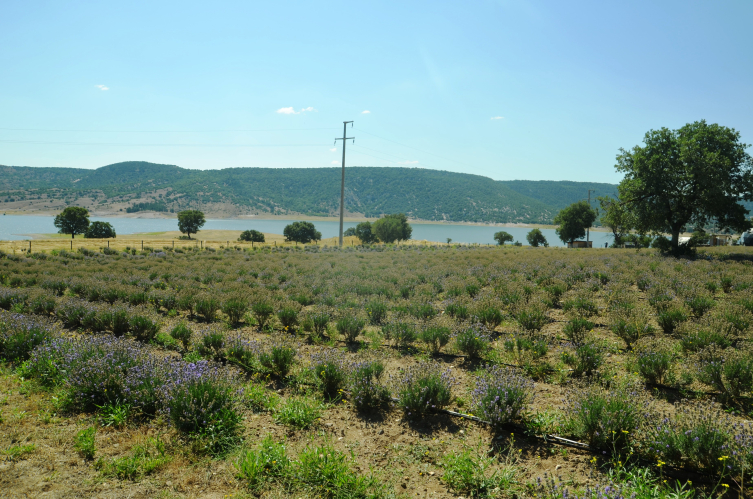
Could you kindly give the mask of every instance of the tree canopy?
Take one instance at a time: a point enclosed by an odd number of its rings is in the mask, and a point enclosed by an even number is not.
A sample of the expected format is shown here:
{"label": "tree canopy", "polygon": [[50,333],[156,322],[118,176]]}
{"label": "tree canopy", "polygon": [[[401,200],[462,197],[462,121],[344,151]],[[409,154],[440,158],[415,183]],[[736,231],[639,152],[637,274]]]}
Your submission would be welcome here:
{"label": "tree canopy", "polygon": [[543,234],[540,229],[534,228],[526,234],[526,238],[530,246],[536,247],[541,246],[548,247],[548,242]]}
{"label": "tree canopy", "polygon": [[259,242],[261,243],[265,242],[265,237],[263,233],[259,231],[255,230],[247,230],[240,233],[239,241],[255,242]]}
{"label": "tree canopy", "polygon": [[380,241],[387,243],[392,243],[396,241],[409,240],[412,234],[412,228],[408,222],[404,213],[386,215],[372,223],[372,231]]}
{"label": "tree canopy", "polygon": [[620,149],[615,168],[626,175],[619,185],[619,197],[635,217],[636,229],[640,232],[671,233],[671,251],[677,253],[679,249],[679,236],[689,224],[702,227],[713,223],[718,230],[729,229],[744,231],[751,226],[746,217],[747,211],[739,202],[753,200],[753,160],[744,150],[749,146],[741,142],[739,131],[716,124],[708,124],[704,120],[688,124],[677,130],[664,129],[647,131],[642,146],[636,146],[630,151]]}
{"label": "tree canopy", "polygon": [[618,246],[622,244],[635,226],[635,219],[627,205],[609,196],[603,196],[597,198],[600,204],[602,212],[600,219],[602,225],[608,228],[612,231],[614,239],[614,245]]}
{"label": "tree canopy", "polygon": [[559,212],[554,219],[554,223],[560,226],[556,230],[557,234],[562,241],[566,243],[571,243],[586,236],[586,229],[591,227],[598,216],[597,211],[591,208],[587,201],[582,200],[572,204]]}
{"label": "tree canopy", "polygon": [[98,239],[109,238],[115,238],[116,234],[115,230],[109,222],[93,221],[86,231],[84,235],[85,238],[94,238]]}
{"label": "tree canopy", "polygon": [[373,231],[372,224],[367,221],[366,222],[362,222],[357,225],[354,231],[354,235],[359,238],[362,244],[369,244],[377,242],[377,238]]}
{"label": "tree canopy", "polygon": [[197,210],[185,210],[178,213],[178,225],[179,229],[182,233],[187,234],[189,239],[190,239],[191,234],[196,234],[205,223],[204,213]]}
{"label": "tree canopy", "polygon": [[85,233],[89,226],[89,213],[87,208],[71,206],[66,208],[54,218],[54,225],[59,229],[59,233],[64,234],[71,234],[72,238],[74,238],[76,234],[81,234]]}
{"label": "tree canopy", "polygon": [[512,235],[507,232],[503,231],[500,231],[495,233],[493,237],[495,241],[497,241],[498,245],[502,246],[507,242],[512,242],[514,238],[513,237]]}
{"label": "tree canopy", "polygon": [[299,242],[304,244],[312,241],[317,241],[321,240],[321,233],[315,229],[314,224],[310,222],[300,221],[287,225],[284,229],[283,233],[287,241]]}

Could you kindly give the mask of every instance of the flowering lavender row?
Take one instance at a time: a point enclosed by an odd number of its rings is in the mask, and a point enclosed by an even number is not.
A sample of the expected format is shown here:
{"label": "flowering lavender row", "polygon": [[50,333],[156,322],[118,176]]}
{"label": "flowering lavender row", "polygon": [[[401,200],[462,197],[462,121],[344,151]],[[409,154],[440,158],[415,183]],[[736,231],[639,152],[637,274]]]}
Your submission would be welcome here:
{"label": "flowering lavender row", "polygon": [[25,361],[36,347],[48,341],[58,334],[58,329],[48,320],[38,317],[0,311],[0,357],[12,361]]}
{"label": "flowering lavender row", "polygon": [[486,369],[484,373],[476,378],[476,385],[472,395],[472,406],[479,417],[488,421],[497,429],[519,418],[527,405],[532,402],[534,383],[520,374],[515,370],[498,366],[493,366]]}

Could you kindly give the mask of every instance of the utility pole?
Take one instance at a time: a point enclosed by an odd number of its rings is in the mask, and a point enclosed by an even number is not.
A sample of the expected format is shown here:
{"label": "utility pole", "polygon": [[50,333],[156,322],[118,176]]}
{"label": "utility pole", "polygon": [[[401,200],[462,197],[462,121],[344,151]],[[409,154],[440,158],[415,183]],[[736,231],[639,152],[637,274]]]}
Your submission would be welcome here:
{"label": "utility pole", "polygon": [[342,248],[343,244],[343,230],[344,208],[344,192],[345,170],[345,160],[346,140],[354,140],[354,137],[346,137],[347,125],[349,122],[352,126],[353,121],[343,121],[344,129],[342,138],[335,138],[335,145],[337,140],[343,140],[342,166],[341,183],[340,213],[339,234],[339,247]]}
{"label": "utility pole", "polygon": [[[590,200],[591,192],[595,192],[595,190],[588,189],[588,201],[589,209],[591,206],[591,202]],[[590,239],[590,227],[588,227],[587,230],[587,243]]]}

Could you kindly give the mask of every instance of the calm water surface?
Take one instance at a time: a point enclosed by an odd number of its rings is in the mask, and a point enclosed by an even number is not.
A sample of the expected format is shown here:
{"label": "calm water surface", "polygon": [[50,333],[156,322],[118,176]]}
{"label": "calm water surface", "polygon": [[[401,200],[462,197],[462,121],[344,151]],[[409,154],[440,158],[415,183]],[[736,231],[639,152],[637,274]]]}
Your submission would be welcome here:
{"label": "calm water surface", "polygon": [[[523,228],[446,224],[427,224],[413,223],[413,239],[446,243],[447,238],[451,238],[453,242],[464,243],[494,244],[493,233],[503,230],[511,234],[516,240],[526,244],[526,235],[531,229]],[[48,216],[0,215],[0,240],[18,240],[31,239],[25,234],[50,233],[58,232],[53,223],[54,217]],[[105,221],[111,223],[118,234],[122,235],[149,232],[177,231],[177,219],[150,219],[91,217],[91,221]],[[282,234],[285,227],[291,220],[268,220],[208,219],[203,229],[211,230],[244,230],[253,229],[268,233]],[[324,238],[336,237],[338,233],[339,223],[334,221],[312,221]],[[599,232],[591,232],[591,239],[596,247],[612,242],[611,233]],[[563,246],[553,229],[541,229],[551,246]],[[344,228],[356,227],[356,222],[345,222]]]}

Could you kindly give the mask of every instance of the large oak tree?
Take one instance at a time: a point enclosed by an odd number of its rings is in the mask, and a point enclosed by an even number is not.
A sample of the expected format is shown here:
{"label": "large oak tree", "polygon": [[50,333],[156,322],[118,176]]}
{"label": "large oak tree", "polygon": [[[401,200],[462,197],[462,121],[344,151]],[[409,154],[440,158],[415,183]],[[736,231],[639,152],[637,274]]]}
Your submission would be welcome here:
{"label": "large oak tree", "polygon": [[629,151],[622,149],[617,157],[616,169],[626,175],[619,185],[620,199],[634,215],[638,232],[671,233],[671,248],[674,253],[678,252],[680,234],[689,224],[702,227],[712,222],[720,229],[746,230],[750,225],[740,201],[753,199],[753,164],[745,149],[749,146],[741,142],[739,131],[716,124],[708,124],[704,120],[688,124],[677,130],[663,129],[646,132],[643,146],[637,146]]}

